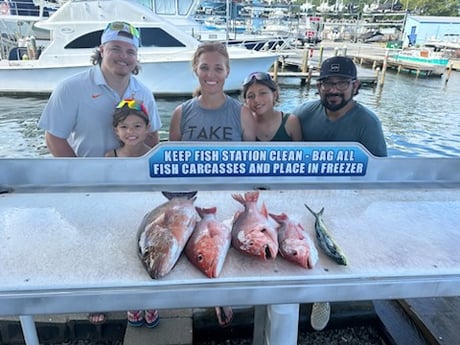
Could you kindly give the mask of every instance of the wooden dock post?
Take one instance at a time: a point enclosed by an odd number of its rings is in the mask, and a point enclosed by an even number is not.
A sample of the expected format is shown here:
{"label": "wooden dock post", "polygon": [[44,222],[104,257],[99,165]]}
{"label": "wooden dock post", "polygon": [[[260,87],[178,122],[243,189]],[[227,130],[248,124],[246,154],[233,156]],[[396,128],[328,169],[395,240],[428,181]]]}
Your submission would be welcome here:
{"label": "wooden dock post", "polygon": [[302,73],[306,73],[307,71],[308,62],[309,56],[309,50],[306,44],[304,47],[304,52],[302,61],[301,70]]}
{"label": "wooden dock post", "polygon": [[343,56],[347,56],[347,47],[346,44],[343,48]]}
{"label": "wooden dock post", "polygon": [[379,80],[380,68],[378,67],[374,70],[376,71],[375,78],[376,82]]}
{"label": "wooden dock post", "polygon": [[382,73],[380,81],[380,86],[383,87],[384,83],[385,75],[387,67],[387,63],[389,55],[389,53],[388,48],[386,51],[385,49],[385,53],[383,61],[382,69]]}
{"label": "wooden dock post", "polygon": [[324,50],[324,46],[321,45],[320,47],[319,54],[318,64],[318,68],[319,70],[322,63],[323,56]]}
{"label": "wooden dock post", "polygon": [[273,66],[273,79],[276,83],[277,82],[278,76],[278,61],[276,60]]}
{"label": "wooden dock post", "polygon": [[339,54],[338,53],[339,49],[340,48],[336,47],[334,49],[334,56],[338,56]]}
{"label": "wooden dock post", "polygon": [[450,63],[448,69],[447,75],[445,80],[445,84],[449,83],[448,82],[453,69],[453,65],[454,64]]}

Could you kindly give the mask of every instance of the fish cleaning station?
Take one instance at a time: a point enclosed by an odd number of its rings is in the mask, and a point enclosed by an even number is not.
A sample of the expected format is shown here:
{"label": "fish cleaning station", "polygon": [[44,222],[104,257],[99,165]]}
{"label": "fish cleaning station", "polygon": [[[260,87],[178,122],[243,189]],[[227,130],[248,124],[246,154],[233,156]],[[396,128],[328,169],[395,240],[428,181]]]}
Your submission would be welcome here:
{"label": "fish cleaning station", "polygon": [[[173,143],[163,142],[141,158],[72,158],[0,159],[0,316],[19,316],[26,345],[39,345],[33,315],[148,309],[172,309],[223,306],[255,306],[253,345],[297,345],[300,303],[459,296],[460,286],[460,158],[375,158],[360,145],[353,143]],[[220,275],[209,279],[182,255],[170,272],[158,279],[151,279],[139,257],[136,234],[145,214],[167,201],[161,192],[196,191],[195,207],[217,207],[216,218],[231,224],[234,214],[244,209],[231,195],[259,190],[259,209],[264,203],[269,213],[286,215],[300,223],[313,240],[320,256],[313,268],[307,269],[286,260],[278,254],[276,258],[261,260],[230,248]],[[347,265],[339,265],[322,251],[315,236],[315,217],[306,209],[305,204],[318,213],[324,206],[323,220],[330,234],[346,255]]]}

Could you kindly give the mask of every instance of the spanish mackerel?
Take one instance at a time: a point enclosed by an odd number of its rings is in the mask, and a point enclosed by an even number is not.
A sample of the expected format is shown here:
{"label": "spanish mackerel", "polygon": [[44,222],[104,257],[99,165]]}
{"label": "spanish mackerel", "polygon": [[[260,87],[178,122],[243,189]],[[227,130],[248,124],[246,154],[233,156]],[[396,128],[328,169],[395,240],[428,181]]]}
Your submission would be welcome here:
{"label": "spanish mackerel", "polygon": [[322,216],[324,211],[324,207],[317,213],[312,210],[308,205],[304,204],[305,206],[315,218],[315,231],[318,242],[320,246],[328,256],[335,260],[338,264],[343,265],[347,265],[347,260],[342,250],[338,245],[333,239],[329,233],[324,223]]}
{"label": "spanish mackerel", "polygon": [[138,253],[140,258],[151,278],[156,279],[160,278],[169,273],[177,262],[186,244],[194,229],[196,223],[198,219],[198,215],[193,203],[196,199],[196,191],[194,192],[180,192],[176,193],[166,192],[161,193],[169,200],[151,211],[145,215],[139,228],[137,236],[138,242]]}

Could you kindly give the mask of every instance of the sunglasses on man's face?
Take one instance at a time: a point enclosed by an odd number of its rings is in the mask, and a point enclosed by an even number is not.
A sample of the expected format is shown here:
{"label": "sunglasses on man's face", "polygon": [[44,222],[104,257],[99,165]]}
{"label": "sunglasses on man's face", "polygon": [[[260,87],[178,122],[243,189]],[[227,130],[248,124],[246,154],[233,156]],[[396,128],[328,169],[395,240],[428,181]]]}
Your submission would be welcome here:
{"label": "sunglasses on man's face", "polygon": [[141,111],[147,116],[147,111],[145,107],[142,103],[138,103],[136,100],[132,99],[125,99],[121,101],[120,101],[116,107],[116,109],[119,109],[125,107],[123,106],[127,106],[130,109],[134,110]]}
{"label": "sunglasses on man's face", "polygon": [[319,84],[322,90],[331,90],[332,88],[336,88],[337,90],[342,91],[346,90],[354,80],[348,79],[350,80],[340,80],[336,82],[334,82],[326,80],[319,82]]}
{"label": "sunglasses on man's face", "polygon": [[105,30],[111,29],[112,30],[117,31],[121,31],[129,33],[134,37],[135,37],[140,40],[140,35],[139,30],[132,25],[126,22],[113,22],[108,24],[107,28]]}
{"label": "sunglasses on man's face", "polygon": [[270,74],[265,72],[255,72],[250,74],[244,79],[243,84],[243,86],[245,86],[252,82],[254,79],[260,81],[271,81],[272,79]]}

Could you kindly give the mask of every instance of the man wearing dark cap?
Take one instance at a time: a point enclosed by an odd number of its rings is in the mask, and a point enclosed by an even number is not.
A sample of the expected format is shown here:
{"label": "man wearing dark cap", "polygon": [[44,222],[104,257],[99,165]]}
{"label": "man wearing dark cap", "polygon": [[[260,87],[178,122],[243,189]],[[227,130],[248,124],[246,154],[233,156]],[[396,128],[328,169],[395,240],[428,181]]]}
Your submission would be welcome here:
{"label": "man wearing dark cap", "polygon": [[70,77],[61,82],[52,93],[39,121],[39,127],[45,130],[45,138],[47,146],[51,154],[56,157],[103,157],[107,151],[113,150],[119,146],[119,142],[112,128],[112,116],[116,106],[122,99],[135,99],[138,103],[142,103],[150,116],[151,132],[146,142],[150,147],[158,143],[158,129],[162,126],[152,91],[134,77],[139,71],[137,56],[140,40],[140,35],[138,29],[126,22],[111,22],[106,27],[101,36],[100,45],[92,58],[94,66],[87,70]]}
{"label": "man wearing dark cap", "polygon": [[[357,102],[353,100],[353,96],[358,94],[360,83],[357,79],[357,70],[355,64],[350,58],[342,56],[335,56],[325,60],[322,64],[319,77],[317,81],[317,87],[321,100],[308,101],[297,108],[293,113],[299,117],[304,141],[327,141],[358,142],[363,145],[375,156],[387,156],[387,149],[380,121],[373,112]],[[323,330],[329,322],[331,308],[329,302],[319,302],[312,305],[310,321],[312,327],[316,330]]]}
{"label": "man wearing dark cap", "polygon": [[293,113],[299,117],[301,123],[304,141],[350,141],[362,143],[374,156],[387,156],[387,149],[380,121],[372,111],[355,101],[352,97],[358,94],[360,83],[357,77],[357,70],[355,64],[350,58],[342,56],[335,56],[325,60],[322,65],[317,83],[317,87],[321,100],[309,101],[297,108]]}

